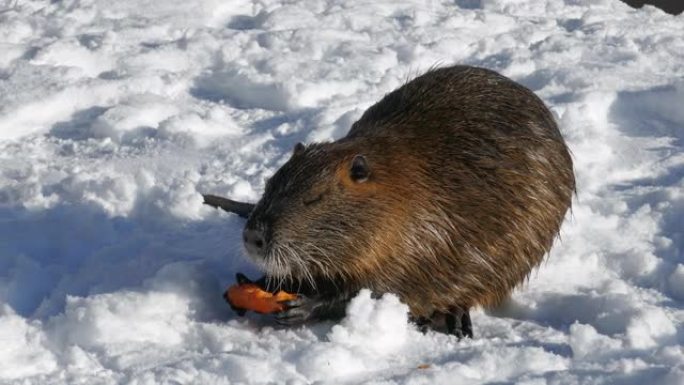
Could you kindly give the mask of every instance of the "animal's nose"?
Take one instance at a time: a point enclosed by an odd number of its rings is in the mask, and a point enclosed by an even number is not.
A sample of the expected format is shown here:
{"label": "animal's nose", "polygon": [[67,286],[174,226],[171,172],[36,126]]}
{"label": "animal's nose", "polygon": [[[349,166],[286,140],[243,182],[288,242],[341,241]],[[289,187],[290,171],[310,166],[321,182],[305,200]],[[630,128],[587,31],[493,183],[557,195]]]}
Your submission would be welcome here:
{"label": "animal's nose", "polygon": [[263,250],[265,245],[265,241],[263,231],[256,229],[247,228],[243,232],[243,239],[245,246],[250,254],[259,255],[261,254]]}

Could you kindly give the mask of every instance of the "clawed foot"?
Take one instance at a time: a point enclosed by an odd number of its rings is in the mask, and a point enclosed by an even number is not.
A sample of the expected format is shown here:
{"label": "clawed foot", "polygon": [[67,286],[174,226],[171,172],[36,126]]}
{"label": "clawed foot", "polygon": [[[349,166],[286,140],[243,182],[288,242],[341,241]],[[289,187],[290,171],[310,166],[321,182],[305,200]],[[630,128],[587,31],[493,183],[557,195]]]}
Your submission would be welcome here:
{"label": "clawed foot", "polygon": [[275,314],[275,319],[278,324],[290,326],[304,323],[309,321],[334,320],[342,319],[345,315],[347,303],[353,294],[337,293],[333,296],[324,296],[316,295],[308,296],[300,293],[298,298],[294,300],[282,302],[286,310]]}
{"label": "clawed foot", "polygon": [[413,320],[422,332],[424,333],[431,329],[440,332],[455,335],[459,340],[465,337],[469,338],[473,338],[473,331],[469,311],[456,309],[449,313],[436,312],[429,318],[422,317],[418,319]]}
{"label": "clawed foot", "polygon": [[461,339],[465,337],[473,338],[472,324],[470,318],[469,311],[458,311],[453,313],[446,315],[446,325],[448,334],[452,334]]}
{"label": "clawed foot", "polygon": [[278,324],[286,326],[292,326],[304,323],[312,319],[317,318],[320,308],[324,306],[325,302],[303,295],[299,295],[298,299],[282,302],[286,310],[275,314],[275,320]]}

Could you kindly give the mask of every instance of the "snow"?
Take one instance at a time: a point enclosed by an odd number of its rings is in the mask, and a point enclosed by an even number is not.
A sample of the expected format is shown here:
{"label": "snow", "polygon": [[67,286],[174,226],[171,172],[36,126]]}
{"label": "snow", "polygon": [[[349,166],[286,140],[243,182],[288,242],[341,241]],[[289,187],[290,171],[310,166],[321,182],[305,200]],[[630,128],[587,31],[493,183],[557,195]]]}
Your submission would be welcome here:
{"label": "snow", "polygon": [[[0,384],[266,384],[462,384],[487,383],[558,384],[684,384],[684,16],[671,16],[649,5],[637,11],[616,0],[427,0],[323,1],[241,0],[155,1],[6,1],[0,5]],[[282,330],[262,316],[235,317],[220,296],[238,270],[256,278],[258,271],[243,256],[240,240],[242,219],[203,206],[200,193],[212,193],[255,202],[267,178],[288,158],[295,142],[339,139],[368,106],[406,80],[432,67],[454,63],[480,65],[499,71],[533,89],[551,107],[573,152],[579,191],[551,255],[502,307],[472,311],[476,339],[459,341],[448,335],[418,332],[407,320],[406,307],[390,294],[374,300],[364,291],[351,303],[344,321]]]}

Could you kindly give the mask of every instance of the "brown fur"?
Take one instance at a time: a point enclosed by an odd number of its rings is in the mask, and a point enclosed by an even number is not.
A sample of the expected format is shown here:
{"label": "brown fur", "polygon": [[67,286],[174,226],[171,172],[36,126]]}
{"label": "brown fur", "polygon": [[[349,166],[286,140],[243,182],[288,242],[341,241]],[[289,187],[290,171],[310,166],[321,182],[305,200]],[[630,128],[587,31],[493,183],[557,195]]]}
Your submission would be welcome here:
{"label": "brown fur", "polygon": [[[367,287],[378,293],[393,292],[408,304],[414,317],[479,305],[496,305],[538,265],[550,249],[570,204],[575,185],[571,157],[550,113],[541,100],[529,90],[490,70],[461,66],[431,70],[389,94],[365,112],[343,139],[329,143],[312,144],[298,150],[267,184],[265,193],[247,224],[266,233],[265,256],[256,258],[271,276],[311,281],[314,285],[350,292]],[[370,171],[369,180],[359,183],[350,178],[350,165],[356,154],[366,157]]]}

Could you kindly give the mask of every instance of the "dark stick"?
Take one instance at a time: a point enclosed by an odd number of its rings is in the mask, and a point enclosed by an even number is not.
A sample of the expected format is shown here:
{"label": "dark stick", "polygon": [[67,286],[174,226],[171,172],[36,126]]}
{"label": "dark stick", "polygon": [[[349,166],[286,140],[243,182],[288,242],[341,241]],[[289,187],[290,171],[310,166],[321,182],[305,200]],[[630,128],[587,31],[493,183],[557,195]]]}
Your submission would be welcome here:
{"label": "dark stick", "polygon": [[243,218],[248,218],[250,214],[254,209],[255,205],[251,203],[239,202],[225,198],[214,195],[204,194],[203,193],[204,203],[215,208],[220,208],[227,212],[235,213],[236,214]]}

